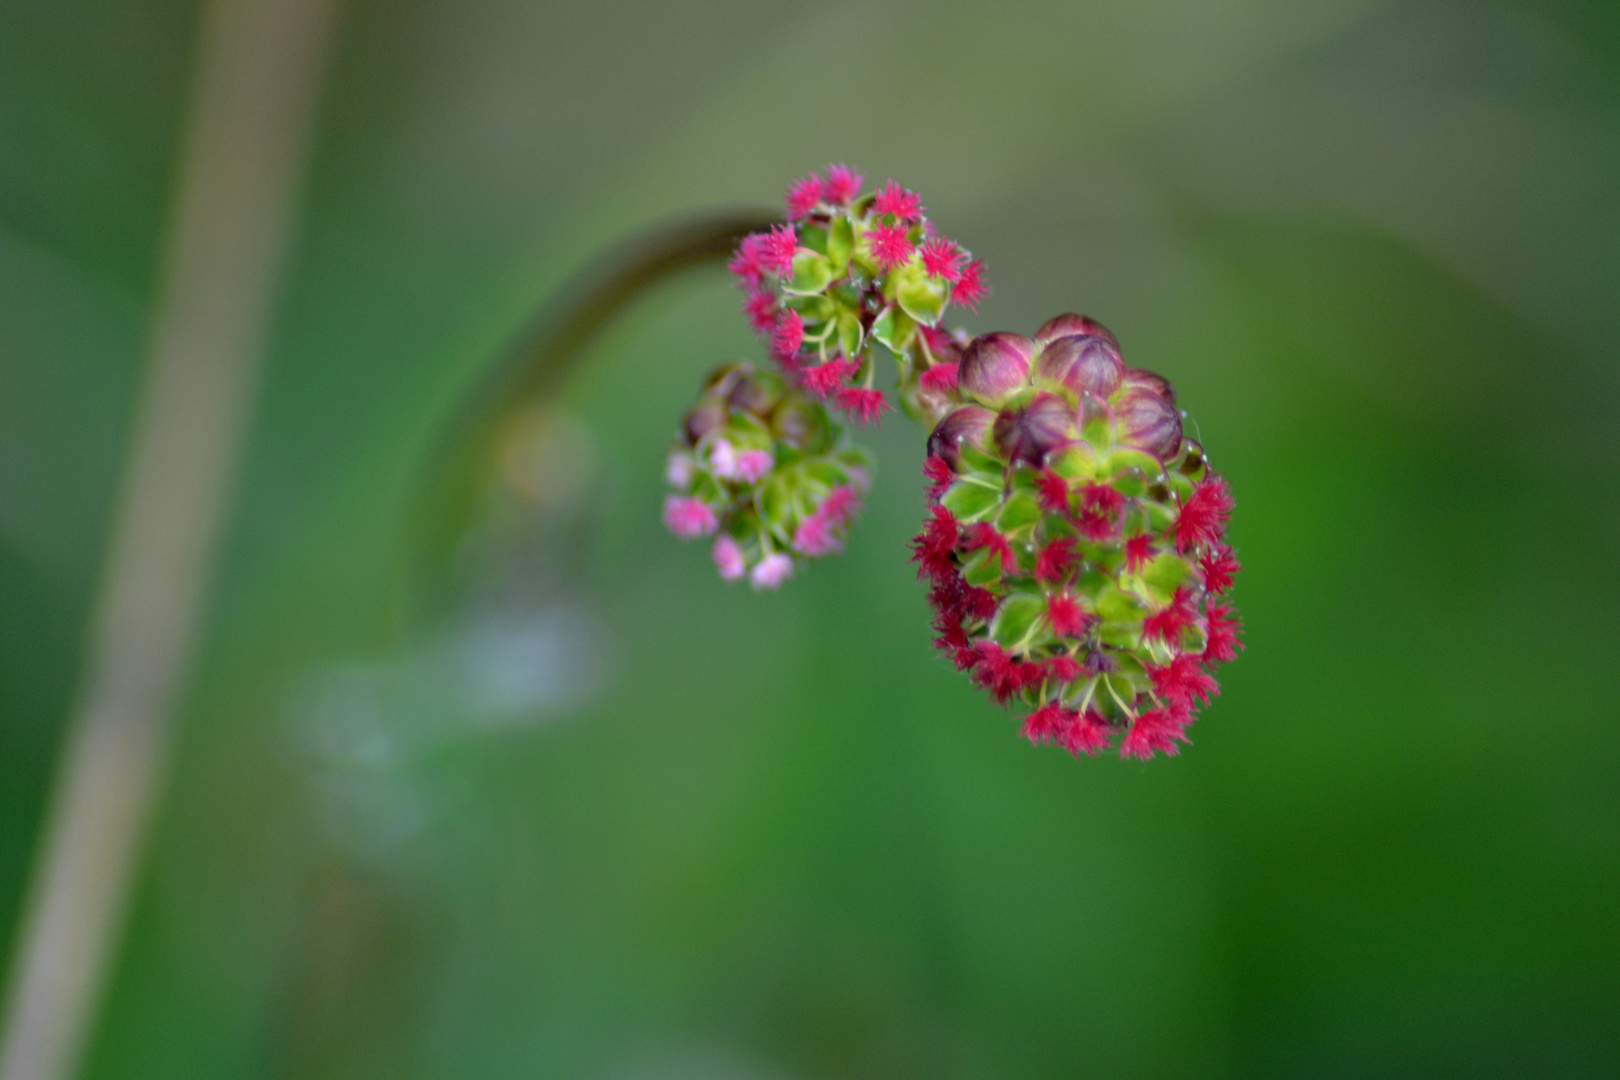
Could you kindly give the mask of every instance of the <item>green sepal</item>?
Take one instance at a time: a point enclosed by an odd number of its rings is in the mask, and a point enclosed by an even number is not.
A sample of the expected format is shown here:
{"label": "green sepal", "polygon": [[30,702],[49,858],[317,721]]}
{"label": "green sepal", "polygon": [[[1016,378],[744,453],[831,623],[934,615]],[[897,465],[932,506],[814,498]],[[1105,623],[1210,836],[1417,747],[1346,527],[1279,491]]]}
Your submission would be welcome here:
{"label": "green sepal", "polygon": [[820,226],[808,223],[801,226],[798,231],[799,244],[823,255],[828,254],[828,234],[826,229]]}
{"label": "green sepal", "polygon": [[1042,512],[1034,496],[1025,492],[1019,492],[1006,499],[996,520],[997,528],[1006,535],[1013,536],[1032,529],[1042,518]]}
{"label": "green sepal", "polygon": [[783,286],[784,292],[797,295],[812,295],[822,293],[834,278],[832,264],[826,256],[814,251],[799,251],[793,258],[793,274],[791,282]]}
{"label": "green sepal", "polygon": [[827,236],[825,252],[839,275],[847,268],[856,246],[856,239],[853,225],[847,217],[840,216],[833,221]]}
{"label": "green sepal", "polygon": [[1110,583],[1100,590],[1095,600],[1095,610],[1102,619],[1108,622],[1124,622],[1139,619],[1143,613],[1144,606],[1140,601]]}
{"label": "green sepal", "polygon": [[998,584],[1002,574],[1000,555],[988,549],[982,548],[970,554],[962,566],[962,577],[967,583],[981,588]]}
{"label": "green sepal", "polygon": [[1096,451],[1105,450],[1113,444],[1110,429],[1110,418],[1106,411],[1098,409],[1090,417],[1083,417],[1080,433],[1082,438]]}
{"label": "green sepal", "polygon": [[863,345],[864,332],[859,318],[856,313],[846,308],[840,308],[837,317],[837,336],[839,345],[846,356],[855,356],[860,353]]}
{"label": "green sepal", "polygon": [[1098,457],[1087,443],[1077,442],[1065,446],[1054,453],[1049,454],[1047,463],[1050,468],[1060,476],[1068,480],[1089,480],[1096,477],[1098,468]]}
{"label": "green sepal", "polygon": [[1035,627],[1044,614],[1045,606],[1043,598],[1037,595],[1019,592],[1008,596],[994,617],[989,629],[990,637],[1004,648],[1034,644],[1036,636]]}
{"label": "green sepal", "polygon": [[820,295],[790,297],[785,304],[800,313],[807,327],[822,324],[836,316],[841,306],[829,297]]}
{"label": "green sepal", "polygon": [[960,479],[949,488],[941,499],[941,504],[960,521],[970,523],[987,516],[1001,501],[1000,487],[992,488],[969,479]]}
{"label": "green sepal", "polygon": [[1151,454],[1136,448],[1122,446],[1112,450],[1103,461],[1102,472],[1105,476],[1112,477],[1132,467],[1140,468],[1144,476],[1158,478],[1164,471],[1161,462]]}
{"label": "green sepal", "polygon": [[932,280],[918,263],[908,263],[893,272],[895,300],[906,313],[919,323],[932,327],[936,324],[943,313],[946,302],[944,283]]}
{"label": "green sepal", "polygon": [[1185,502],[1195,491],[1196,485],[1194,481],[1180,472],[1169,472],[1167,478],[1168,490],[1176,496],[1180,502]]}
{"label": "green sepal", "polygon": [[1141,579],[1157,601],[1166,602],[1173,598],[1178,587],[1193,576],[1193,568],[1187,561],[1174,554],[1163,553],[1151,559],[1141,572]]}
{"label": "green sepal", "polygon": [[986,452],[970,441],[963,439],[958,445],[958,452],[964,465],[971,471],[984,474],[995,478],[998,491],[1000,487],[1000,478],[1006,469],[1004,463]]}
{"label": "green sepal", "polygon": [[899,354],[909,347],[916,333],[917,322],[902,310],[891,305],[883,310],[874,322],[871,333],[874,338],[885,346],[892,352]]}
{"label": "green sepal", "polygon": [[1148,486],[1142,475],[1139,471],[1133,469],[1122,472],[1115,476],[1109,481],[1109,485],[1116,491],[1128,498],[1139,498],[1147,492]]}
{"label": "green sepal", "polygon": [[768,480],[758,493],[757,502],[761,516],[766,524],[773,532],[784,533],[786,525],[793,513],[794,501],[794,493],[787,474],[778,474]]}
{"label": "green sepal", "polygon": [[1140,627],[1125,623],[1104,622],[1097,630],[1098,642],[1124,650],[1135,649],[1139,643]]}
{"label": "green sepal", "polygon": [[1155,533],[1162,533],[1173,527],[1177,518],[1176,510],[1164,504],[1156,502],[1143,502],[1143,506],[1148,526],[1148,531]]}
{"label": "green sepal", "polygon": [[1114,702],[1118,706],[1127,707],[1133,704],[1136,696],[1136,690],[1128,677],[1116,672],[1102,676],[1102,685],[1099,689],[1099,694]]}

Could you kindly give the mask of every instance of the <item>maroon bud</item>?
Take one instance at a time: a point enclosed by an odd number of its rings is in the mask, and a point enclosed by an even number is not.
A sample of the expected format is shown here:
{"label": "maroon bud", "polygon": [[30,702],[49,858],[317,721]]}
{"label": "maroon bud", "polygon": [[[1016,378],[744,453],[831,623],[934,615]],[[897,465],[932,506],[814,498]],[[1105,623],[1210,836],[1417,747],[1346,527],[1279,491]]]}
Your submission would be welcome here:
{"label": "maroon bud", "polygon": [[1061,337],[1079,335],[1100,337],[1112,344],[1117,352],[1118,343],[1114,335],[1099,323],[1085,316],[1069,313],[1054,317],[1037,330],[1035,339],[1039,345]]}
{"label": "maroon bud", "polygon": [[684,431],[689,444],[695,446],[701,439],[724,423],[728,410],[724,405],[714,402],[707,402],[696,407],[687,414],[684,421]]}
{"label": "maroon bud", "polygon": [[778,396],[759,379],[747,374],[738,377],[729,394],[730,404],[735,408],[761,416],[768,414],[776,402]]}
{"label": "maroon bud", "polygon": [[1169,460],[1179,450],[1182,437],[1182,420],[1173,403],[1147,385],[1127,383],[1121,391],[1113,406],[1121,441],[1150,453],[1162,461]]}
{"label": "maroon bud", "polygon": [[738,360],[717,366],[706,376],[700,392],[703,397],[724,398],[728,396],[739,380],[743,378],[752,371],[751,366]]}
{"label": "maroon bud", "polygon": [[1077,395],[1085,391],[1104,398],[1113,394],[1123,381],[1126,368],[1116,346],[1109,339],[1094,335],[1071,335],[1050,340],[1043,348],[1036,363],[1036,374],[1051,383],[1062,385]]}
{"label": "maroon bud", "polygon": [[1156,373],[1142,369],[1128,368],[1124,374],[1124,384],[1129,387],[1144,387],[1156,393],[1172,406],[1176,403],[1175,391],[1169,380]]}
{"label": "maroon bud", "polygon": [[941,457],[955,470],[960,471],[961,461],[960,444],[965,439],[981,449],[986,448],[986,441],[996,417],[990,410],[976,406],[969,405],[958,408],[943,418],[930,434],[927,444],[927,455]]}
{"label": "maroon bud", "polygon": [[993,435],[997,448],[1008,461],[1039,465],[1047,452],[1074,439],[1074,409],[1058,395],[1040,393],[1023,408],[1002,410],[994,422]]}
{"label": "maroon bud", "polygon": [[959,371],[959,386],[964,393],[986,404],[998,405],[1010,395],[1025,386],[1034,349],[1034,343],[1023,336],[1004,332],[992,332],[973,339],[964,352]]}

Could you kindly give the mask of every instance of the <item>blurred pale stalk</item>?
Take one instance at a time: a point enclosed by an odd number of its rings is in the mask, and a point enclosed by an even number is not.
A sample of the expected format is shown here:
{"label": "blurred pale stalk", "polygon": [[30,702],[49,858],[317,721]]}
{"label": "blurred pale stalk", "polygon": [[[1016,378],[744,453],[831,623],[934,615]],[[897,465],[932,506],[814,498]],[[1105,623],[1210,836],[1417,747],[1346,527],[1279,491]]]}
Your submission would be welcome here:
{"label": "blurred pale stalk", "polygon": [[0,1080],[62,1080],[75,1074],[112,961],[148,822],[162,790],[170,719],[189,676],[219,535],[290,226],[336,0],[219,0],[204,9],[177,193],[149,341],[148,373],[90,635],[84,669],[38,851],[8,989]]}

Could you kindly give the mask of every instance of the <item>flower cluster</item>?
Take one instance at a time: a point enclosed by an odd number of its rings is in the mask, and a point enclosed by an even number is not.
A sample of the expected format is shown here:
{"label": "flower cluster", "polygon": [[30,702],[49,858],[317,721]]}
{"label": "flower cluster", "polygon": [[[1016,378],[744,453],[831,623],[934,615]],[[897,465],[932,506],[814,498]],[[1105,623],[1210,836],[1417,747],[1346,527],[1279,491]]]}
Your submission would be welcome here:
{"label": "flower cluster", "polygon": [[949,407],[963,339],[944,330],[940,321],[952,302],[974,309],[987,292],[982,265],[969,252],[936,232],[924,216],[921,198],[891,180],[878,190],[862,194],[863,177],[846,166],[833,165],[821,176],[813,173],[788,187],[786,223],[744,238],[729,266],[748,296],[743,308],[756,331],[768,339],[772,354],[792,381],[862,424],[875,423],[893,406],[874,384],[876,343],[895,355],[899,368],[898,395],[908,414],[932,422]]}
{"label": "flower cluster", "polygon": [[774,589],[803,562],[838,551],[869,484],[869,456],[848,442],[831,409],[859,423],[875,423],[893,405],[874,384],[877,344],[896,357],[899,406],[932,428],[927,447],[928,519],[912,546],[935,616],[936,646],[1000,703],[1025,707],[1024,734],[1035,743],[1056,742],[1079,756],[1116,744],[1125,758],[1177,753],[1197,708],[1219,692],[1213,669],[1237,656],[1240,624],[1226,596],[1240,567],[1224,536],[1233,498],[1197,442],[1185,436],[1172,385],[1159,375],[1125,366],[1116,338],[1095,321],[1071,313],[1049,321],[1031,338],[1007,332],[970,336],[943,324],[950,304],[975,310],[986,293],[983,265],[928,223],[920,197],[892,181],[863,195],[861,175],[837,164],[790,185],[785,223],[743,239],[729,266],[748,296],[743,309],[780,368],[776,373],[731,363],[711,374],[670,455],[664,521],[679,537],[714,536],[713,558],[723,578]]}
{"label": "flower cluster", "polygon": [[799,562],[837,552],[868,488],[871,466],[866,452],[848,444],[825,407],[772,372],[758,372],[745,363],[721,365],[706,378],[698,403],[688,412],[666,465],[666,480],[675,491],[665,499],[663,519],[670,531],[683,538],[715,536],[711,554],[723,580],[748,579],[755,589],[774,589],[792,575]]}
{"label": "flower cluster", "polygon": [[1211,669],[1237,655],[1239,622],[1223,598],[1239,566],[1223,537],[1233,503],[1225,481],[1211,470],[1200,445],[1184,435],[1172,387],[1159,375],[1125,366],[1115,337],[1089,318],[1066,314],[1050,321],[1031,338],[1000,332],[977,337],[965,349],[958,378],[962,404],[937,423],[928,442],[929,516],[914,544],[919,573],[930,582],[938,646],[1000,703],[1017,702],[1029,708],[1023,733],[1034,742],[1056,741],[1074,753],[1096,754],[1118,737],[1122,757],[1177,753],[1196,708],[1219,691]]}

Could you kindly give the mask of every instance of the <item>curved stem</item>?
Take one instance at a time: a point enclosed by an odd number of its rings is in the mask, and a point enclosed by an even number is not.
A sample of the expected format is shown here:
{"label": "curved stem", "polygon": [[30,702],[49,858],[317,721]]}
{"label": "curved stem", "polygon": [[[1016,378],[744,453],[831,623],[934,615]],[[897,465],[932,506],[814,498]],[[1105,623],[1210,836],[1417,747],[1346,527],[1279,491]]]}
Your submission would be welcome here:
{"label": "curved stem", "polygon": [[558,393],[598,336],[647,292],[683,271],[726,260],[744,236],[767,228],[781,220],[778,210],[739,208],[687,218],[636,233],[590,263],[541,308],[504,357],[466,397],[428,453],[415,516],[416,554],[426,575],[410,575],[420,582],[442,564],[486,494],[497,440],[509,415]]}

